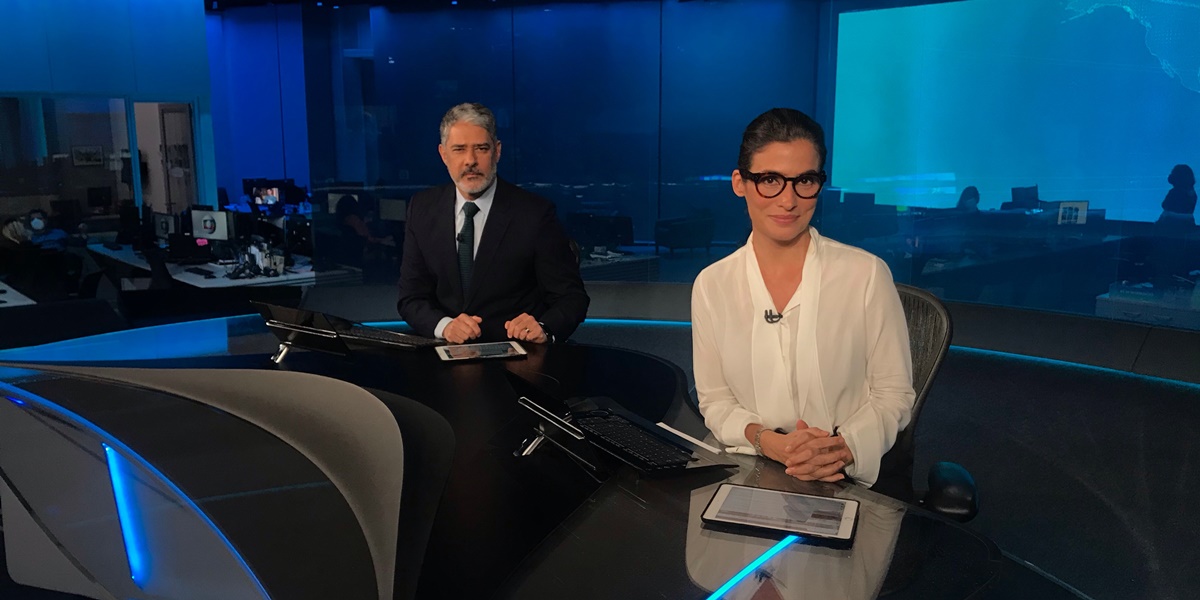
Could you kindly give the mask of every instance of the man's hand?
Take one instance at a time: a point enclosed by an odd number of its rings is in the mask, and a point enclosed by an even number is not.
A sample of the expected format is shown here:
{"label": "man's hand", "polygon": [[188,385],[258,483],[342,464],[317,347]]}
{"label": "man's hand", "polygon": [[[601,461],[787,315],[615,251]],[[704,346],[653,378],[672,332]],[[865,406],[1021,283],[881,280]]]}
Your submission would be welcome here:
{"label": "man's hand", "polygon": [[509,338],[541,344],[549,341],[548,337],[536,319],[527,313],[526,312],[505,323],[505,328]]}
{"label": "man's hand", "polygon": [[481,331],[479,325],[482,321],[481,317],[468,315],[463,313],[453,319],[442,331],[442,336],[449,342],[453,344],[461,344],[473,339],[480,337]]}

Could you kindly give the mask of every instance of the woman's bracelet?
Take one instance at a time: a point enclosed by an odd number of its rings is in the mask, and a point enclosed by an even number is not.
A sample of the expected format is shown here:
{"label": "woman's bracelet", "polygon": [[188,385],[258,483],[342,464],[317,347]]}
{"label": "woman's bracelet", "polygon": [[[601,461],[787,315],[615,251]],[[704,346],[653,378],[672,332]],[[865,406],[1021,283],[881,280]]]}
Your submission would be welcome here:
{"label": "woman's bracelet", "polygon": [[[754,448],[756,452],[759,456],[765,456],[761,444],[761,437],[764,432],[770,430],[764,426],[760,426],[760,429],[755,434],[753,442]],[[786,435],[786,432],[781,428],[775,428],[773,431],[782,435]]]}

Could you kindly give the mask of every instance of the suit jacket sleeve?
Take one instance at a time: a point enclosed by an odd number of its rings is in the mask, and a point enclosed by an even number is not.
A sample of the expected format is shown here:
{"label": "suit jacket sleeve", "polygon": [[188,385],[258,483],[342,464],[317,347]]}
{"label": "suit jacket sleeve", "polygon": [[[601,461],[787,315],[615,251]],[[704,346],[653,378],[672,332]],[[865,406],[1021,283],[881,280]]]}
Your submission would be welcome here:
{"label": "suit jacket sleeve", "polygon": [[424,197],[425,203],[419,195],[414,197],[410,203],[408,217],[406,222],[399,292],[398,311],[402,318],[420,335],[434,338],[434,330],[443,317],[449,316],[437,301],[436,292],[436,278],[429,268],[421,246],[428,233],[430,217],[427,213],[427,205],[434,204],[428,196]]}
{"label": "suit jacket sleeve", "polygon": [[556,341],[565,341],[585,318],[590,301],[581,278],[578,260],[572,251],[564,230],[557,218],[553,204],[549,204],[540,216],[539,234],[535,251],[535,272],[538,284],[543,290],[547,308],[539,319],[555,337]]}

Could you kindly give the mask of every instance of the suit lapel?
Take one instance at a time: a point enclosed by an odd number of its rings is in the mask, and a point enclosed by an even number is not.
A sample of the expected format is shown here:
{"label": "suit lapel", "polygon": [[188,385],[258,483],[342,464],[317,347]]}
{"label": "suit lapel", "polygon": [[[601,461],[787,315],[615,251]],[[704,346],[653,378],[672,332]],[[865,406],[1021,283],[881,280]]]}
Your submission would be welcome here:
{"label": "suit lapel", "polygon": [[482,283],[487,277],[496,254],[500,250],[501,243],[511,219],[511,202],[506,201],[505,189],[506,185],[498,179],[496,183],[497,189],[484,228],[479,247],[476,251],[476,257],[471,288],[466,294],[467,306],[471,303]]}
{"label": "suit lapel", "polygon": [[450,266],[450,284],[456,292],[460,307],[465,307],[465,294],[461,282],[461,271],[458,264],[457,235],[455,228],[455,222],[456,216],[454,210],[456,202],[455,186],[451,184],[440,199],[434,212],[433,227],[433,236],[438,252]]}

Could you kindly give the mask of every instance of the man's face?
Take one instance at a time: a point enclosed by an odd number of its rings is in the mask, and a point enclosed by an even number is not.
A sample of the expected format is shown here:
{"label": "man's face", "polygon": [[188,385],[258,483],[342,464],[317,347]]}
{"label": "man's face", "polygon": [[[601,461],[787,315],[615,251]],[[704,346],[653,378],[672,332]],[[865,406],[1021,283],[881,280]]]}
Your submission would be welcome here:
{"label": "man's face", "polygon": [[475,199],[479,197],[489,188],[496,177],[496,169],[501,153],[500,142],[491,140],[485,128],[460,120],[450,127],[446,141],[437,148],[452,179],[461,193],[468,198]]}

